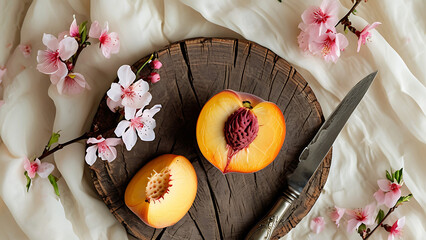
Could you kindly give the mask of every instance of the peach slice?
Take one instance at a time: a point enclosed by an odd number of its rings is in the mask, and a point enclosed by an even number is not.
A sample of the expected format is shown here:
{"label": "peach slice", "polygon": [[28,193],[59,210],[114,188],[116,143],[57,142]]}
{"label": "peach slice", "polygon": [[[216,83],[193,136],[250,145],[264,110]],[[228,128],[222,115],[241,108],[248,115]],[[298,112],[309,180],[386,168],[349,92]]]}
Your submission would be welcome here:
{"label": "peach slice", "polygon": [[258,97],[247,93],[236,92],[231,90],[224,90],[214,96],[206,103],[202,109],[197,122],[196,133],[197,140],[200,150],[204,157],[220,170],[224,173],[233,172],[249,173],[261,170],[272,162],[278,154],[284,141],[286,129],[284,117],[281,111],[274,103],[265,101]]}
{"label": "peach slice", "polygon": [[162,228],[170,226],[176,223],[187,213],[195,199],[197,188],[197,177],[194,169],[192,165],[185,157],[171,154],[165,154],[154,159],[149,162],[137,172],[128,185],[125,192],[125,203],[129,209],[133,212],[146,224],[155,228]]}

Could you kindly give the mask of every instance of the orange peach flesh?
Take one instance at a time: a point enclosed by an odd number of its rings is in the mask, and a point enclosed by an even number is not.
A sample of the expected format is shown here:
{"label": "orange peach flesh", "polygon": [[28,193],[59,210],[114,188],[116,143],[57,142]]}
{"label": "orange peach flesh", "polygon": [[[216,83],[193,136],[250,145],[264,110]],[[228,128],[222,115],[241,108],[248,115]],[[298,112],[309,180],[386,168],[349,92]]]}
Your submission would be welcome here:
{"label": "orange peach flesh", "polygon": [[128,208],[138,216],[143,222],[152,227],[157,228],[162,228],[173,225],[181,219],[190,208],[195,198],[197,190],[197,179],[195,171],[191,163],[185,157],[171,154],[167,154],[158,157],[146,164],[132,179],[126,188],[125,197],[125,202]]}
{"label": "orange peach flesh", "polygon": [[[273,103],[264,101],[257,97],[250,94],[242,93],[238,93],[230,90],[226,90],[217,94],[208,101],[203,108],[198,119],[196,132],[198,144],[203,155],[208,160],[221,171],[224,173],[231,172],[240,172],[245,173],[254,172],[262,169],[271,163],[279,153],[285,138],[285,125],[284,118],[280,109]],[[247,148],[239,151],[229,159],[228,152],[230,149],[225,140],[224,125],[230,115],[243,106],[243,101],[249,101],[253,107],[250,111],[257,117],[259,128],[256,138],[251,142]]]}

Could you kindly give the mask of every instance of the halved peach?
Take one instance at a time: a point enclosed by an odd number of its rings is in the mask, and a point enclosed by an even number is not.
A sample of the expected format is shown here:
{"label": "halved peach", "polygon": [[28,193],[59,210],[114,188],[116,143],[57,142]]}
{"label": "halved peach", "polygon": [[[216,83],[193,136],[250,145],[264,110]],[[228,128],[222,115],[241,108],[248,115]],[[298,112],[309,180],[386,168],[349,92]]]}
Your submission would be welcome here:
{"label": "halved peach", "polygon": [[155,228],[162,228],[170,226],[179,221],[187,212],[190,208],[195,198],[197,190],[197,179],[195,171],[191,163],[185,157],[171,154],[164,154],[150,161],[142,168],[138,172],[132,179],[128,185],[125,192],[125,203],[129,209],[133,212],[146,224]]}
{"label": "halved peach", "polygon": [[231,172],[235,172],[248,173],[257,171],[262,169],[271,163],[277,156],[283,144],[286,130],[284,117],[280,109],[272,102],[265,101],[258,97],[251,94],[232,91],[233,90],[224,90],[214,96],[206,103],[202,109],[197,122],[196,133],[197,141],[201,152],[207,160],[224,173]]}

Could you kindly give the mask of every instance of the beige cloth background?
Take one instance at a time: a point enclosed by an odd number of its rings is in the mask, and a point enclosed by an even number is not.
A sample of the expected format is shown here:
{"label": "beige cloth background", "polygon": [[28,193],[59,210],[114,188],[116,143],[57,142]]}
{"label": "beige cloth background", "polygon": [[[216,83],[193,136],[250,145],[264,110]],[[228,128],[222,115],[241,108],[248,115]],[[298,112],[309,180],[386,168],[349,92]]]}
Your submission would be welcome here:
{"label": "beige cloth background", "polygon": [[[324,62],[321,58],[303,55],[297,45],[298,25],[301,13],[310,5],[320,5],[320,0],[283,0],[282,4],[275,0],[256,1],[252,0],[148,0],[144,1],[82,0],[0,0],[0,66],[6,65],[8,70],[0,89],[0,96],[7,102],[0,110],[0,239],[127,239],[126,232],[110,213],[93,189],[84,160],[84,143],[75,143],[47,159],[56,165],[55,175],[60,176],[59,184],[62,194],[60,200],[55,196],[49,183],[43,179],[36,179],[29,193],[25,191],[25,178],[23,174],[23,156],[39,156],[52,131],[62,130],[61,142],[77,137],[88,128],[99,101],[113,80],[120,65],[133,63],[139,58],[172,42],[192,37],[207,36],[244,38],[266,46],[298,68],[313,89],[327,117],[354,84],[363,77],[377,68],[380,72],[371,88],[335,142],[332,164],[329,177],[322,194],[309,214],[283,239],[361,239],[354,233],[347,234],[344,228],[336,228],[328,218],[325,231],[318,235],[310,234],[309,223],[313,217],[326,215],[333,205],[349,208],[361,207],[373,201],[373,194],[378,188],[376,180],[383,177],[385,169],[405,167],[405,182],[403,193],[413,192],[415,200],[399,208],[389,219],[392,223],[399,217],[406,216],[405,239],[426,239],[426,161],[426,97],[425,4],[423,0],[369,1],[358,8],[358,15],[351,18],[354,25],[360,29],[376,20],[382,22],[369,43],[356,53],[356,36],[348,34],[349,45],[336,64]],[[82,53],[76,70],[84,75],[93,89],[75,97],[60,96],[46,75],[41,74],[35,69],[37,49],[45,49],[41,42],[43,32],[56,34],[69,28],[74,13],[79,23],[85,20],[110,23],[110,29],[119,33],[121,44],[121,52],[107,61],[95,47],[90,47]],[[31,43],[33,50],[31,57],[25,59],[16,46],[21,43]],[[351,6],[350,0],[341,0],[341,17]],[[387,239],[386,234],[381,229],[373,239]]]}

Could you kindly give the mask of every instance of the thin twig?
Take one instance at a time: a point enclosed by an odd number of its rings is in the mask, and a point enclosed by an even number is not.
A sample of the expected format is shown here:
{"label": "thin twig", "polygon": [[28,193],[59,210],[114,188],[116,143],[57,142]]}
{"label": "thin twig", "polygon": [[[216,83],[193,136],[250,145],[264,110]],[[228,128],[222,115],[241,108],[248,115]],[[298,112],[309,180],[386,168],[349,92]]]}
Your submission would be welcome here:
{"label": "thin twig", "polygon": [[154,54],[151,54],[150,58],[140,67],[136,73],[136,76],[139,76],[140,71],[144,68],[147,63],[151,61],[154,56]]}
{"label": "thin twig", "polygon": [[335,26],[336,28],[345,18],[346,20],[349,16],[361,2],[363,0],[356,0],[356,2],[353,6],[344,17],[339,20]]}
{"label": "thin twig", "polygon": [[56,147],[52,149],[47,151],[45,150],[40,157],[37,158],[40,160],[41,160],[46,157],[63,148],[68,145],[76,142],[81,140],[89,138],[90,134],[91,133],[85,133],[81,136],[76,138],[62,144],[58,144]]}

